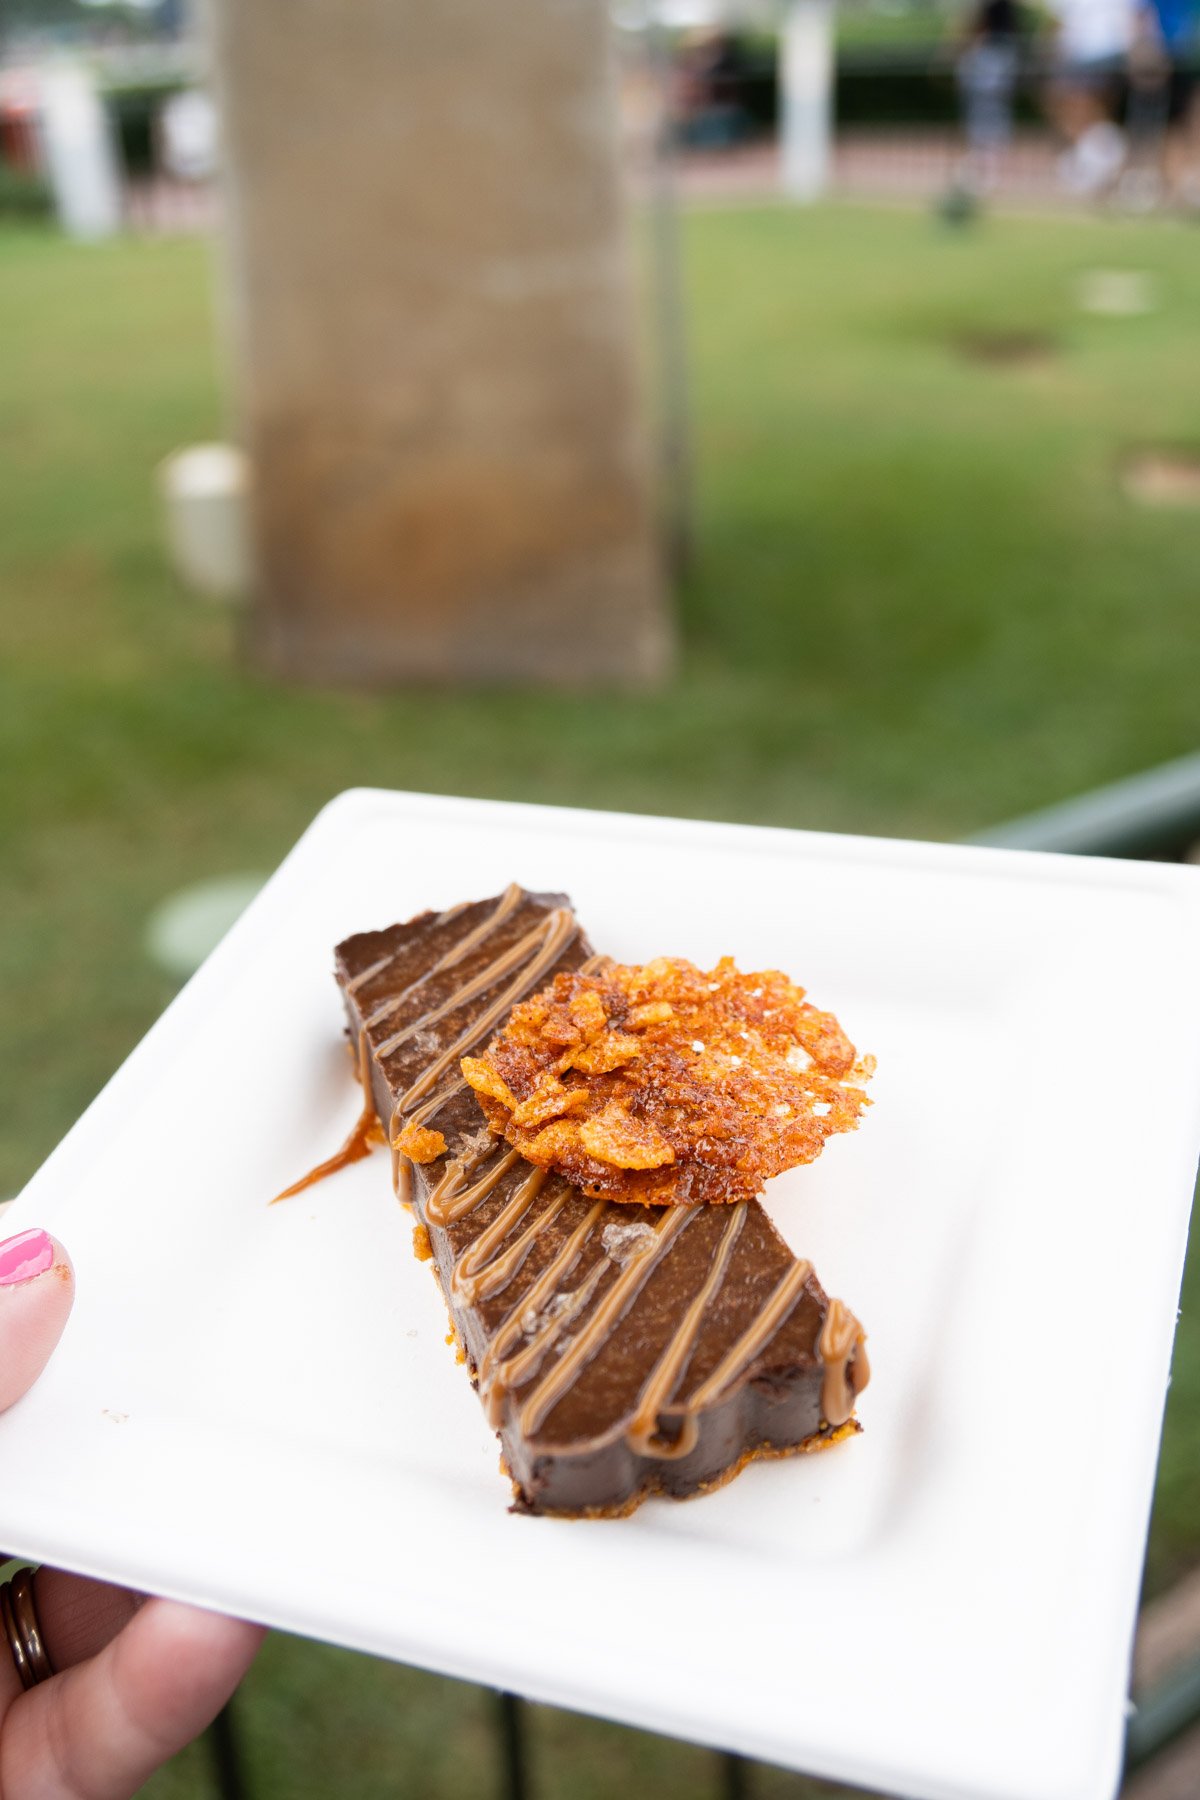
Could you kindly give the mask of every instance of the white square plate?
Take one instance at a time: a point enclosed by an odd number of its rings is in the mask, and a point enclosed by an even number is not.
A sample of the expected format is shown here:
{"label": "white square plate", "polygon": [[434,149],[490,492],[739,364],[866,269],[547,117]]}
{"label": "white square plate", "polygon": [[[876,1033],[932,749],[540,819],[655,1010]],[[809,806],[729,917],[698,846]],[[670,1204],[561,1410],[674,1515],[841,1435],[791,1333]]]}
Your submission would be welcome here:
{"label": "white square plate", "polygon": [[[78,1269],[78,1302],[62,1347],[34,1392],[0,1421],[0,1542],[13,1551],[617,1719],[928,1800],[1109,1800],[1117,1779],[1130,1646],[1200,1128],[1200,875],[1190,870],[355,791],[335,800],[30,1185],[5,1226],[46,1225],[65,1239]],[[879,1060],[873,1107],[858,1132],[832,1141],[818,1165],[773,1182],[768,1203],[787,1239],[867,1323],[875,1377],[860,1406],[865,1435],[827,1455],[754,1465],[726,1489],[686,1505],[653,1501],[627,1521],[582,1523],[510,1516],[493,1436],[445,1338],[444,1307],[377,1156],[274,1209],[268,1198],[331,1149],[357,1112],[330,952],[342,936],[504,887],[567,889],[596,945],[626,961],[665,953],[785,968]]]}

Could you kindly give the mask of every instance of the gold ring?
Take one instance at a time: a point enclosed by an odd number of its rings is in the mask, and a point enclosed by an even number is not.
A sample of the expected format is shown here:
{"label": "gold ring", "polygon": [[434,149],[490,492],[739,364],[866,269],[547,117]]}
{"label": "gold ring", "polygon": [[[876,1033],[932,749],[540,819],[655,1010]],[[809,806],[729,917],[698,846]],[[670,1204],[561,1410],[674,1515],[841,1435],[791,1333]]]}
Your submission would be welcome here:
{"label": "gold ring", "polygon": [[33,1585],[34,1570],[23,1568],[0,1587],[0,1618],[23,1688],[29,1690],[39,1682],[50,1679],[55,1672],[46,1650],[34,1600]]}

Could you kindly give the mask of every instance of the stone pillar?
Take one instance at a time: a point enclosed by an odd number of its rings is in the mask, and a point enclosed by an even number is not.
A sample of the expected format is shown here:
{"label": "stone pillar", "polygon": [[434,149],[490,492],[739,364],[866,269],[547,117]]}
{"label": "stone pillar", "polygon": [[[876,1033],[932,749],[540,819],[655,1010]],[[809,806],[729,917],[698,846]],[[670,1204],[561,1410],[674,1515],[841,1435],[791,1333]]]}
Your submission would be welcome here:
{"label": "stone pillar", "polygon": [[666,673],[673,648],[651,517],[605,0],[211,0],[225,131],[229,287],[242,429],[254,471],[255,598],[250,632],[258,658],[282,674],[360,682],[649,682]]}

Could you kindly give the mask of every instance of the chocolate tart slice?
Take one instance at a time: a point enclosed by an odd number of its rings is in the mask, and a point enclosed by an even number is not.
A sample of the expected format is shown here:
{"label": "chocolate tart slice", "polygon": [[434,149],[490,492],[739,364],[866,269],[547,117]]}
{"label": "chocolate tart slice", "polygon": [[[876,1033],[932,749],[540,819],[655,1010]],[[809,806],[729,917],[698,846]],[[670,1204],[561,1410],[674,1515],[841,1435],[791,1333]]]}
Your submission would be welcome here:
{"label": "chocolate tart slice", "polygon": [[[718,1207],[652,1207],[589,1199],[559,1175],[534,1168],[488,1130],[458,1063],[485,1043],[517,1002],[554,977],[596,959],[564,896],[512,887],[500,896],[352,937],[337,947],[336,962],[366,1096],[390,1144],[395,1188],[416,1214],[418,1248],[432,1259],[473,1380],[500,1440],[520,1511],[577,1515],[625,1514],[654,1492],[684,1498],[722,1483],[754,1457],[820,1448],[856,1430],[853,1405],[869,1374],[861,1326],[841,1303],[826,1296],[809,1263],[793,1256],[756,1200]],[[397,1140],[426,1155],[443,1137],[446,1149],[431,1160],[411,1164]]]}

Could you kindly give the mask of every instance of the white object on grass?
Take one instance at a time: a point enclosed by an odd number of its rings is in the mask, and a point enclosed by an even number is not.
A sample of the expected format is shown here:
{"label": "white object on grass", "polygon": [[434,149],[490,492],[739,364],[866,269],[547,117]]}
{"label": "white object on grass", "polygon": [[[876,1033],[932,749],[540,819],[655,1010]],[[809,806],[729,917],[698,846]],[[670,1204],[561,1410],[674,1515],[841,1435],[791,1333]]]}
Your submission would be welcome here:
{"label": "white object on grass", "polygon": [[1095,314],[1115,316],[1137,316],[1154,312],[1158,304],[1155,278],[1146,270],[1098,269],[1086,270],[1079,278],[1077,292],[1080,309]]}
{"label": "white object on grass", "polygon": [[196,884],[168,898],[152,913],[146,929],[146,947],[153,961],[167,973],[180,980],[188,979],[214,949],[267,880],[259,873],[220,877]]}
{"label": "white object on grass", "polygon": [[251,583],[247,511],[250,478],[248,460],[241,449],[226,443],[206,443],[173,453],[159,467],[159,482],[165,505],[167,538],[176,572],[186,585],[212,598],[230,599],[245,595]]}

